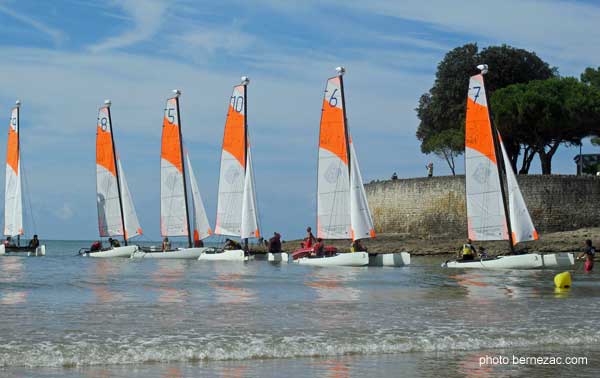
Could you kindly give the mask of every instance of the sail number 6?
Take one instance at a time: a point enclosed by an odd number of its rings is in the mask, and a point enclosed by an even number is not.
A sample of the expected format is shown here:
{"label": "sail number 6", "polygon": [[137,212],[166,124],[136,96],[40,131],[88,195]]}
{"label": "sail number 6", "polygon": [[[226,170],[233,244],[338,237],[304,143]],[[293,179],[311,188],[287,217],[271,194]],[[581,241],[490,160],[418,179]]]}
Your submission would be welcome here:
{"label": "sail number 6", "polygon": [[338,103],[338,101],[337,97],[335,97],[337,91],[338,91],[337,87],[333,92],[329,100],[329,105],[332,107],[336,107]]}

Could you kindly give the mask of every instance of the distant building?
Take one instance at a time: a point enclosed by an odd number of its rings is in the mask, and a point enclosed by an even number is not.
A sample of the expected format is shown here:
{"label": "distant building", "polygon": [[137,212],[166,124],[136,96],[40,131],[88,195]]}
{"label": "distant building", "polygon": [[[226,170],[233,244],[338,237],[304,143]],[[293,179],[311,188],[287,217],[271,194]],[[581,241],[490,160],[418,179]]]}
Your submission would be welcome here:
{"label": "distant building", "polygon": [[[580,155],[575,155],[574,159],[577,169],[577,175],[582,175],[582,169],[584,174],[590,174],[594,175],[600,171],[600,154],[584,154]],[[582,159],[581,164],[580,159]]]}

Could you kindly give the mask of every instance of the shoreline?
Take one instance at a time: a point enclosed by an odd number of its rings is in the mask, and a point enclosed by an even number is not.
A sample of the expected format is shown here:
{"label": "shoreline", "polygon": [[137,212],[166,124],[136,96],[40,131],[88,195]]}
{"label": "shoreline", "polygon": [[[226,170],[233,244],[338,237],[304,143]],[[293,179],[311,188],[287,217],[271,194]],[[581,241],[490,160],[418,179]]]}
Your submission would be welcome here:
{"label": "shoreline", "polygon": [[[381,234],[373,239],[364,239],[363,243],[370,253],[389,253],[408,252],[414,256],[454,255],[466,241],[466,236],[451,238],[416,238],[406,234]],[[514,250],[545,253],[556,252],[582,252],[584,239],[592,239],[594,246],[600,245],[600,227],[593,228],[583,228],[576,230],[545,233],[540,235],[540,240],[521,243]],[[473,242],[477,248],[483,245],[490,255],[504,254],[508,250],[506,241]],[[325,240],[326,246],[333,245],[343,252],[350,252],[350,240]],[[283,250],[289,252],[293,251],[300,247],[301,240],[284,240],[282,246]],[[265,248],[256,248],[256,252],[266,252]]]}

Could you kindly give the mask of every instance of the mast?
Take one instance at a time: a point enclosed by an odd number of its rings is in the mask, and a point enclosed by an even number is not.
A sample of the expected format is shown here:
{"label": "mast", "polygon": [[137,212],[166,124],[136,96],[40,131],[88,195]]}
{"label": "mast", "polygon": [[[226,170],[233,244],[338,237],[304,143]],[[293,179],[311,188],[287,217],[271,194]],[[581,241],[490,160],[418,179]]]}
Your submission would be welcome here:
{"label": "mast", "polygon": [[[509,210],[506,193],[504,185],[504,178],[501,169],[505,174],[506,168],[502,152],[500,147],[497,130],[492,119],[492,116],[489,103],[487,107],[492,134],[492,138],[494,145],[494,150],[496,154],[496,158],[499,163],[498,168],[498,173],[500,184],[500,188],[507,227],[509,247],[511,252],[514,252],[512,229]],[[481,64],[476,67],[481,71],[482,76],[488,72],[488,66],[485,64]],[[484,85],[484,88],[486,99],[488,98],[487,89]]]}
{"label": "mast", "polygon": [[181,126],[181,122],[179,102],[179,96],[181,95],[181,91],[176,89],[177,90],[173,90],[177,107],[178,126],[180,147],[180,155],[182,158],[182,169],[183,183],[184,197],[186,216],[186,222],[188,242],[188,246],[190,249],[193,245],[192,242],[192,238],[190,230],[190,222],[188,202],[187,193],[187,189],[185,169],[185,163],[183,159],[183,147]]}
{"label": "mast", "polygon": [[[244,89],[244,100],[243,104],[244,110],[244,173],[246,177],[247,171],[248,140],[247,117],[247,86],[250,80],[247,76],[241,76],[241,83]],[[248,238],[244,238],[244,251],[248,251]],[[244,176],[244,181],[246,178]]]}
{"label": "mast", "polygon": [[[20,153],[20,108],[21,104],[20,100],[17,100],[15,104],[16,105],[17,117],[16,127],[17,131],[17,155],[19,159],[19,161],[18,168],[20,165],[21,156]],[[17,247],[20,247],[20,232],[17,236]],[[20,173],[18,180],[21,181],[22,172],[17,172]],[[19,168],[16,169],[20,170]],[[21,210],[22,212],[22,207]]]}
{"label": "mast", "polygon": [[116,149],[114,139],[112,124],[111,113],[110,109],[111,105],[111,100],[105,100],[105,105],[107,109],[109,125],[110,129],[111,141],[112,147],[113,159],[115,163],[115,168],[117,187],[119,203],[121,220],[123,232],[124,245],[127,246],[128,245],[126,234],[127,234],[125,222],[124,217],[124,211],[122,197],[120,178],[120,175],[117,160]]}
{"label": "mast", "polygon": [[348,162],[348,177],[350,181],[351,169],[349,138],[349,133],[348,129],[346,111],[345,98],[345,94],[343,80],[343,76],[346,71],[344,67],[341,66],[336,68],[340,82],[340,87],[342,103],[343,118],[344,126],[345,139],[347,160]]}

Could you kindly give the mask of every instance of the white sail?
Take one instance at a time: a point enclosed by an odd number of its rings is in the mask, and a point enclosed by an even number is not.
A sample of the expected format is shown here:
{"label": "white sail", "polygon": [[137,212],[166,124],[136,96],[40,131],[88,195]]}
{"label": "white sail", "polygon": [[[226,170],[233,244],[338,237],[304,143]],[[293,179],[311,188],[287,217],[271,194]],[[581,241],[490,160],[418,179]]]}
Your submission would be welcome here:
{"label": "white sail", "polygon": [[202,200],[189,155],[189,153],[186,153],[186,158],[191,189],[192,195],[194,215],[194,230],[193,232],[194,240],[200,240],[206,238],[212,234],[204,205]]}
{"label": "white sail", "polygon": [[103,237],[124,235],[120,208],[116,171],[109,113],[109,106],[104,106],[99,109],[97,128],[96,153],[96,172],[97,200],[99,235]]}
{"label": "white sail", "polygon": [[241,236],[241,211],[243,204],[243,195],[244,191],[246,158],[245,123],[245,97],[244,84],[234,87],[229,106],[225,126],[222,150],[220,172],[215,233],[222,235]]}
{"label": "white sail", "polygon": [[120,159],[117,159],[118,169],[120,182],[123,211],[123,216],[125,224],[125,232],[124,237],[126,240],[142,234],[142,231],[135,209],[125,176]]}
{"label": "white sail", "polygon": [[6,171],[5,192],[4,235],[9,236],[15,236],[24,234],[23,227],[22,200],[21,185],[21,170],[19,142],[19,104],[11,110],[11,118],[9,124],[9,132],[7,146]]}
{"label": "white sail", "polygon": [[499,140],[504,160],[507,180],[509,211],[513,243],[513,245],[523,241],[538,240],[538,235],[534,226],[521,192],[514,172],[511,165],[508,162],[510,161],[499,133],[498,134],[498,140]]}
{"label": "white sail", "polygon": [[473,240],[507,240],[508,236],[506,216],[502,197],[497,159],[493,140],[491,124],[488,111],[488,107],[482,75],[476,75],[470,78],[467,105],[465,137],[465,167],[468,232],[469,238]]}
{"label": "white sail", "polygon": [[259,239],[260,235],[257,214],[256,197],[254,183],[254,177],[250,147],[248,145],[247,156],[247,165],[244,183],[243,200],[241,214],[241,231],[240,235],[242,239],[254,237]]}
{"label": "white sail", "polygon": [[161,236],[188,236],[188,226],[185,201],[184,181],[183,172],[183,160],[181,150],[180,130],[177,97],[167,99],[163,123],[161,154],[161,176],[160,180],[161,196]]}
{"label": "white sail", "polygon": [[350,205],[351,227],[352,240],[375,237],[375,233],[372,219],[367,200],[357,157],[352,139],[350,137],[350,164],[351,168],[350,173]]}
{"label": "white sail", "polygon": [[346,134],[340,76],[328,79],[323,102],[319,141],[317,217],[317,233],[318,237],[329,239],[351,239],[350,194],[350,183]]}

